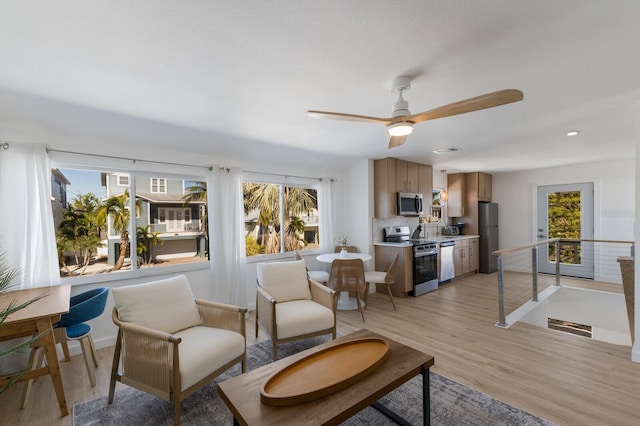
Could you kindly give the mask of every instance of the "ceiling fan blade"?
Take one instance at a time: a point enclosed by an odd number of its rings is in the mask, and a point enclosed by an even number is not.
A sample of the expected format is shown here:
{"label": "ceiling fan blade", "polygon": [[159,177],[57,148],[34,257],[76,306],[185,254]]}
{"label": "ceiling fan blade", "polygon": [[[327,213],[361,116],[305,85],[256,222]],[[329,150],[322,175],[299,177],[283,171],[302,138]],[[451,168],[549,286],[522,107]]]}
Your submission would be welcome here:
{"label": "ceiling fan blade", "polygon": [[322,111],[310,110],[306,112],[310,117],[340,120],[349,121],[370,122],[385,125],[392,123],[392,119],[352,114]]}
{"label": "ceiling fan blade", "polygon": [[414,123],[466,113],[498,106],[522,100],[524,96],[522,91],[515,89],[507,89],[482,95],[435,108],[431,110],[409,116],[404,117],[405,120],[414,122]]}
{"label": "ceiling fan blade", "polygon": [[403,136],[391,136],[388,146],[389,149],[402,145],[405,143],[407,136],[405,135]]}

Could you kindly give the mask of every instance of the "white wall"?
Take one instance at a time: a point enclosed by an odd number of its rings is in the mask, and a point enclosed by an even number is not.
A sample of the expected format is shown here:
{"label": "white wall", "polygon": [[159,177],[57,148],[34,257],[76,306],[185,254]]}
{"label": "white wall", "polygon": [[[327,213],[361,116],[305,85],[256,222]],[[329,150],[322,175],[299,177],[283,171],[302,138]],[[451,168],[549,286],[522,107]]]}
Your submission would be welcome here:
{"label": "white wall", "polygon": [[349,235],[349,245],[357,246],[362,252],[371,254],[373,249],[372,244],[371,225],[373,217],[373,160],[362,159],[357,161],[350,167],[342,171],[338,179],[336,203],[337,205],[335,227],[335,238],[345,234]]}
{"label": "white wall", "polygon": [[633,240],[633,228],[635,220],[635,161],[631,158],[627,160],[592,163],[519,172],[501,173],[493,173],[493,201],[499,203],[499,245],[501,249],[536,243],[536,219],[537,186],[544,185],[587,182],[594,182],[594,239]]}

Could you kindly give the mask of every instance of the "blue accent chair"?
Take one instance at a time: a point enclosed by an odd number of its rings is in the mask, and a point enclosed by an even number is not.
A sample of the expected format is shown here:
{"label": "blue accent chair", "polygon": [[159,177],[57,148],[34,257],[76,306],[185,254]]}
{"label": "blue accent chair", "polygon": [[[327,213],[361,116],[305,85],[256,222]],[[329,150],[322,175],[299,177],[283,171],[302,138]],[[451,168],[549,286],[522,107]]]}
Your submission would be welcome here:
{"label": "blue accent chair", "polygon": [[[108,296],[108,288],[101,287],[71,297],[69,312],[61,315],[60,321],[53,325],[53,329],[56,342],[61,344],[64,355],[65,361],[70,361],[68,345],[68,340],[79,340],[90,381],[92,387],[96,385],[95,374],[88,358],[92,358],[94,368],[98,367],[93,341],[91,335],[91,326],[85,322],[100,316],[104,311]],[[29,365],[34,369],[42,365],[44,358],[44,353],[41,347],[37,346],[32,349],[29,361]],[[28,380],[24,386],[22,406],[24,409],[28,401],[32,380]],[[35,363],[33,363],[35,356],[38,351],[40,352]]]}
{"label": "blue accent chair", "polygon": [[99,316],[104,312],[108,296],[108,288],[104,287],[91,290],[71,297],[70,302],[70,309],[68,313],[62,315],[60,321],[54,325],[54,332],[58,343],[61,344],[66,361],[70,360],[68,348],[68,340],[78,340],[82,350],[90,381],[92,387],[96,385],[95,376],[89,362],[89,356],[92,357],[94,368],[98,367],[93,341],[91,337],[91,326],[86,322]]}

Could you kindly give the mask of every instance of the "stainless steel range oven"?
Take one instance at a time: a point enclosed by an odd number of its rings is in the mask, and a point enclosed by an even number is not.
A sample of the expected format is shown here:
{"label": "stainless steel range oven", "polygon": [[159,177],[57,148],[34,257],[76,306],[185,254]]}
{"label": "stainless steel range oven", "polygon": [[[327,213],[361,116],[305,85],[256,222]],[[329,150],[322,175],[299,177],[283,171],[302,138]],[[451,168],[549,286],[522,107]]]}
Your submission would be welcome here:
{"label": "stainless steel range oven", "polygon": [[438,248],[437,243],[431,242],[413,242],[413,249],[413,295],[418,296],[437,289],[438,287],[438,273],[437,266]]}

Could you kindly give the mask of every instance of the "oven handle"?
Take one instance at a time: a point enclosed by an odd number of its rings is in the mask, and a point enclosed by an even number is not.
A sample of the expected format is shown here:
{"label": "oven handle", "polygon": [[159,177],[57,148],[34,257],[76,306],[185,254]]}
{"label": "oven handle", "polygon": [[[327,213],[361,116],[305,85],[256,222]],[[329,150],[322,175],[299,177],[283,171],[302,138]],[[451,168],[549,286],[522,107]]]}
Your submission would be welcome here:
{"label": "oven handle", "polygon": [[414,253],[414,257],[417,258],[428,256],[437,256],[437,251],[433,251],[435,252],[426,252]]}

